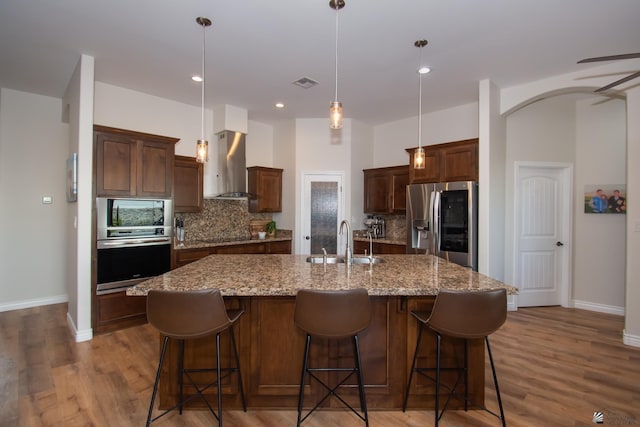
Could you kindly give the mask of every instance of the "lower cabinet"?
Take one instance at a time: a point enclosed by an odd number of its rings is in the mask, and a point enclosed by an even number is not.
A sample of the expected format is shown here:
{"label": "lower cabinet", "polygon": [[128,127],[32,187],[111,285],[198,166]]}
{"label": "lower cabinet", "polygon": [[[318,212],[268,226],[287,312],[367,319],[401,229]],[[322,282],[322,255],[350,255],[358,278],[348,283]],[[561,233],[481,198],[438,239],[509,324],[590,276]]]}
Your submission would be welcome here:
{"label": "lower cabinet", "polygon": [[233,245],[215,246],[205,248],[183,249],[173,251],[172,258],[172,269],[183,266],[212,254],[291,254],[292,248],[291,240],[284,240],[272,241],[266,240],[249,243]]}
{"label": "lower cabinet", "polygon": [[[305,341],[305,334],[294,325],[295,296],[255,297],[225,297],[225,302],[229,308],[243,307],[244,313],[234,329],[238,348],[248,408],[296,408],[298,396]],[[409,312],[414,309],[430,311],[435,297],[371,296],[372,314],[370,326],[358,335],[366,393],[366,401],[369,409],[401,409],[418,332],[418,323]],[[315,366],[348,367],[353,366],[352,340],[312,340],[310,364]],[[468,352],[470,366],[468,388],[474,402],[484,402],[484,344],[481,340],[470,340]],[[215,359],[215,340],[208,337],[188,343],[185,347],[185,367],[210,366]],[[432,408],[434,404],[434,386],[418,374],[412,383],[408,404],[408,408]],[[168,408],[177,400],[177,381],[175,368],[163,370],[160,385],[160,407]],[[435,366],[435,334],[425,330],[418,358],[420,366]],[[462,360],[464,349],[463,341],[443,338],[443,361],[454,367]],[[235,376],[230,376],[223,385],[223,404],[226,409],[241,408],[241,403]],[[305,407],[310,408],[323,394],[324,389],[314,380],[305,386]],[[351,378],[340,392],[349,404],[359,407],[359,398],[355,378]],[[221,334],[223,364],[228,362],[232,353],[228,332]],[[175,344],[169,348],[165,366],[176,366],[177,348]],[[327,408],[342,407],[335,399],[330,399],[322,405]],[[198,398],[188,405],[203,407],[204,403]],[[449,407],[461,408],[462,404],[453,399]],[[215,390],[209,390],[205,393],[214,400]],[[445,374],[447,381],[452,380],[452,372]],[[328,373],[320,373],[326,378]]]}
{"label": "lower cabinet", "polygon": [[[377,242],[374,239],[373,246],[373,250],[374,256],[377,254],[406,254],[406,245]],[[369,254],[369,242],[367,241],[354,240],[353,245],[353,253],[359,255],[366,253]]]}
{"label": "lower cabinet", "polygon": [[95,311],[94,316],[94,333],[97,334],[109,332],[137,325],[143,324],[147,322],[146,313],[146,297],[140,296],[133,297],[126,295],[124,291],[107,294],[93,296],[96,298],[94,306]]}

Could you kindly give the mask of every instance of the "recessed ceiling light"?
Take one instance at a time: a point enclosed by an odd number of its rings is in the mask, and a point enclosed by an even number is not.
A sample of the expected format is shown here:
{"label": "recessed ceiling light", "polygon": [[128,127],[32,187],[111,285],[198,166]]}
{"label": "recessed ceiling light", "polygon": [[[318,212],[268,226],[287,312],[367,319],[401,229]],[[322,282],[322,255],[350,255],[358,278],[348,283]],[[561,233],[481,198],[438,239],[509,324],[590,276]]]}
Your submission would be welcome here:
{"label": "recessed ceiling light", "polygon": [[285,104],[280,102],[276,103],[275,102],[275,107],[281,109],[285,107]]}
{"label": "recessed ceiling light", "polygon": [[195,75],[190,78],[195,82],[202,82],[203,80],[201,76]]}
{"label": "recessed ceiling light", "polygon": [[431,70],[431,68],[425,66],[418,68],[418,73],[421,74],[428,74]]}

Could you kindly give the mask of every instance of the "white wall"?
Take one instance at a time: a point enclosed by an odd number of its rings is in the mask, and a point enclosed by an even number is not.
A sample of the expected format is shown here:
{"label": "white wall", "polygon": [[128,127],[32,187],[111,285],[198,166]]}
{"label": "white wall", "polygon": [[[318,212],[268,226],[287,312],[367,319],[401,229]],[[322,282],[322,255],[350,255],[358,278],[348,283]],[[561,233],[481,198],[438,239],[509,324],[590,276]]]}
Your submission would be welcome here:
{"label": "white wall", "polygon": [[[593,105],[598,99],[580,100],[584,95],[561,95],[536,102],[513,113],[507,117],[506,196],[506,236],[514,236],[514,161],[562,162],[575,164],[574,191],[575,199],[573,221],[573,303],[578,307],[622,314],[624,303],[624,216],[584,214],[583,196],[585,184],[608,184],[625,183],[625,125],[624,102],[616,101]],[[505,244],[505,281],[513,283],[513,239],[507,238]]]}
{"label": "white wall", "polygon": [[575,200],[574,269],[574,280],[575,286],[573,294],[576,308],[591,308],[620,314],[624,314],[625,264],[625,229],[626,215],[600,215],[584,213],[584,185],[605,184],[626,184],[626,120],[625,113],[626,105],[624,101],[615,99],[602,103],[600,98],[595,98],[580,100],[576,103],[576,137]]}
{"label": "white wall", "polygon": [[[422,145],[430,145],[478,137],[478,103],[472,103],[431,113],[423,114],[422,121]],[[409,164],[409,158],[405,148],[418,147],[418,116],[408,118],[376,126],[373,133],[374,139],[373,163],[368,168],[402,165]]]}
{"label": "white wall", "polygon": [[626,241],[626,268],[625,329],[623,335],[623,342],[640,348],[640,262],[638,262],[640,251],[640,168],[630,166],[640,159],[640,119],[640,87],[636,87],[627,91],[627,159],[632,159],[631,161],[627,160],[627,218]]}
{"label": "white wall", "polygon": [[[6,89],[0,89],[0,223],[2,227],[2,237],[0,241],[0,311],[67,301],[66,279],[66,221],[67,205],[65,192],[68,126],[62,122],[62,103],[60,99]],[[42,204],[42,196],[51,196],[53,204]]]}
{"label": "white wall", "polygon": [[67,286],[69,298],[67,320],[70,329],[77,342],[92,339],[91,314],[91,273],[93,246],[92,220],[93,192],[93,117],[94,95],[94,58],[82,54],[66,89],[63,103],[69,126],[69,137],[67,143],[68,153],[78,152],[78,187],[77,202],[69,204],[67,211],[67,252],[68,256],[67,269]]}
{"label": "white wall", "polygon": [[[295,229],[299,234],[302,226],[301,211],[302,174],[306,172],[339,172],[344,173],[345,179],[343,185],[343,191],[345,195],[344,218],[352,218],[348,194],[351,194],[352,182],[351,178],[352,120],[348,119],[343,120],[343,129],[334,132],[329,128],[327,120],[323,119],[297,119],[295,129],[295,157],[296,177],[295,198],[296,218]],[[300,251],[299,244],[294,244],[296,253]],[[363,185],[359,183],[353,185]]]}
{"label": "white wall", "polygon": [[295,120],[284,121],[274,126],[273,137],[273,166],[279,168],[283,168],[282,209],[282,213],[273,215],[272,218],[276,221],[278,228],[294,230],[293,241],[293,250],[295,254],[295,248],[296,236],[295,232],[296,192],[298,175],[296,171],[295,161],[296,157],[295,130]]}
{"label": "white wall", "polygon": [[505,240],[505,220],[506,208],[505,204],[506,146],[506,120],[499,112],[500,102],[499,87],[489,80],[484,80],[479,83],[479,105],[478,109],[479,125],[479,156],[478,239],[478,271],[500,280],[504,280]]}
{"label": "white wall", "polygon": [[373,128],[359,121],[353,120],[351,122],[352,135],[351,142],[351,181],[352,179],[351,191],[347,200],[351,208],[351,223],[353,229],[360,229],[364,227],[363,222],[365,217],[364,210],[364,182],[363,169],[369,168],[373,161]]}

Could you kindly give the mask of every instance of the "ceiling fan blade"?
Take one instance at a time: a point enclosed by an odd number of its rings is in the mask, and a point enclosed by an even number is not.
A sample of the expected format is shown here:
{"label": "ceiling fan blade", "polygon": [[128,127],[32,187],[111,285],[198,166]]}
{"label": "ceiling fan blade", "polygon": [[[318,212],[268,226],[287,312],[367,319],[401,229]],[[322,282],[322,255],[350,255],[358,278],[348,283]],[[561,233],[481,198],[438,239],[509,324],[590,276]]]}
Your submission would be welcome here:
{"label": "ceiling fan blade", "polygon": [[607,90],[616,86],[623,83],[638,77],[640,77],[640,71],[634,73],[616,81],[612,83],[595,90],[595,92],[599,92]]}
{"label": "ceiling fan blade", "polygon": [[630,54],[624,54],[607,56],[590,58],[584,59],[577,62],[579,63],[585,63],[605,61],[627,59],[640,58],[640,53],[634,53]]}

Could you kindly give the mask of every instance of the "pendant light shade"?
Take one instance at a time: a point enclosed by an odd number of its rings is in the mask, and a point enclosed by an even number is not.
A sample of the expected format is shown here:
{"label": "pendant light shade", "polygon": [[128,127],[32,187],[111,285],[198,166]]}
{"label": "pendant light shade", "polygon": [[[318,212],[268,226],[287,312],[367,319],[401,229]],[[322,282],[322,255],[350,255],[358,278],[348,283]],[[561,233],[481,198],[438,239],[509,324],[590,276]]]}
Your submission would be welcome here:
{"label": "pendant light shade", "polygon": [[196,161],[200,163],[205,163],[208,159],[208,142],[205,138],[204,126],[205,106],[205,80],[206,82],[205,73],[205,38],[206,28],[212,24],[211,20],[205,17],[197,17],[196,22],[203,28],[202,43],[202,72],[201,79],[202,77],[201,90],[201,138],[197,140]]}
{"label": "pendant light shade", "polygon": [[414,169],[425,169],[425,152],[421,145],[422,137],[422,75],[426,73],[429,68],[422,67],[421,62],[422,57],[421,55],[423,47],[427,45],[428,41],[426,40],[418,40],[413,44],[420,49],[420,61],[418,65],[419,86],[418,119],[418,148],[414,152],[414,157],[413,161]]}
{"label": "pendant light shade", "polygon": [[345,6],[344,0],[330,0],[329,6],[336,11],[335,36],[335,95],[334,100],[330,104],[330,129],[342,129],[342,103],[338,99],[338,11]]}

